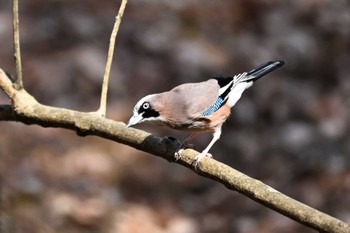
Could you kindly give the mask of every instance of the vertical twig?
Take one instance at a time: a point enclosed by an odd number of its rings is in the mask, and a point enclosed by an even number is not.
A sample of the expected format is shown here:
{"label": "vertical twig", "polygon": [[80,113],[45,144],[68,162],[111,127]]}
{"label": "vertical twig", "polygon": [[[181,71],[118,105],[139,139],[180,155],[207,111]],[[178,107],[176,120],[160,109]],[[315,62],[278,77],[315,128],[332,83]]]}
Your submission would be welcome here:
{"label": "vertical twig", "polygon": [[20,45],[19,26],[18,5],[18,0],[14,0],[12,1],[13,5],[13,32],[14,42],[14,55],[16,67],[16,75],[15,88],[18,89],[22,89],[23,87],[22,74],[22,66],[20,49]]}
{"label": "vertical twig", "polygon": [[116,16],[114,26],[111,34],[109,47],[107,59],[104,76],[103,77],[102,89],[101,94],[100,106],[96,113],[100,114],[102,116],[106,116],[106,106],[107,98],[108,84],[111,66],[114,52],[116,38],[122,18],[127,2],[127,0],[122,0],[121,5],[119,9],[118,15]]}

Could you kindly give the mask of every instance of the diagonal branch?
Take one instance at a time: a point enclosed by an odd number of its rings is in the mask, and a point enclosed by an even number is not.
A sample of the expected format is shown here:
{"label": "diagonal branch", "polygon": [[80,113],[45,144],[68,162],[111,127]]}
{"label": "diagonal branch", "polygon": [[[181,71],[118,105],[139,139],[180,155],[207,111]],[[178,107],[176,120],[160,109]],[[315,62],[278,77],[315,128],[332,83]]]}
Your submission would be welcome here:
{"label": "diagonal branch", "polygon": [[104,76],[103,79],[101,95],[100,106],[97,112],[99,115],[104,116],[106,115],[106,106],[108,89],[108,85],[111,66],[113,58],[114,51],[116,38],[124,11],[127,3],[127,0],[122,0],[121,5],[119,9],[118,15],[116,17],[114,26],[111,34],[109,47],[107,59]]}
{"label": "diagonal branch", "polygon": [[192,164],[193,159],[199,153],[193,150],[185,150],[180,160],[174,161],[174,154],[180,143],[171,138],[160,138],[143,131],[132,128],[127,129],[124,123],[107,119],[95,113],[84,113],[61,108],[56,108],[40,104],[30,95],[24,89],[16,90],[13,86],[11,81],[0,68],[0,86],[10,98],[12,101],[12,106],[6,105],[0,107],[0,120],[15,121],[21,122],[27,124],[35,124],[47,127],[59,127],[74,130],[81,136],[93,135],[108,139],[116,142],[121,143],[163,158],[171,162],[175,162],[191,169],[200,175],[217,181],[221,183],[231,190],[236,191],[304,225],[319,231],[324,232],[345,233],[350,231],[350,226],[346,223],[295,200],[283,194],[260,181],[252,178],[228,166],[213,159],[205,158],[201,161],[200,165],[195,169]]}

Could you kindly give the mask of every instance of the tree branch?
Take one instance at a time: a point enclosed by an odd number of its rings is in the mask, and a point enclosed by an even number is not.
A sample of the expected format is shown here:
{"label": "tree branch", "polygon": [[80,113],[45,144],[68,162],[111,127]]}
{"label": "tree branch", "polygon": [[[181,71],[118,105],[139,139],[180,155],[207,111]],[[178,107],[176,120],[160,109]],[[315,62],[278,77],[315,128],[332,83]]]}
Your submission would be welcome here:
{"label": "tree branch", "polygon": [[333,232],[342,233],[350,232],[350,227],[348,224],[297,201],[283,194],[260,181],[252,178],[228,166],[213,159],[203,158],[196,170],[192,164],[194,157],[199,153],[189,149],[185,150],[180,159],[176,161],[174,159],[174,153],[179,145],[178,141],[172,138],[160,138],[143,131],[131,128],[127,129],[124,123],[115,121],[102,117],[96,113],[86,113],[60,108],[56,108],[40,104],[30,95],[23,89],[18,91],[4,72],[0,68],[0,86],[10,98],[13,104],[0,106],[0,120],[15,121],[21,122],[27,124],[36,124],[45,127],[59,127],[74,130],[81,136],[93,135],[98,136],[120,143],[127,145],[163,158],[171,162],[175,162],[191,169],[200,175],[218,181],[224,185],[229,189],[236,191],[306,226],[322,232]]}

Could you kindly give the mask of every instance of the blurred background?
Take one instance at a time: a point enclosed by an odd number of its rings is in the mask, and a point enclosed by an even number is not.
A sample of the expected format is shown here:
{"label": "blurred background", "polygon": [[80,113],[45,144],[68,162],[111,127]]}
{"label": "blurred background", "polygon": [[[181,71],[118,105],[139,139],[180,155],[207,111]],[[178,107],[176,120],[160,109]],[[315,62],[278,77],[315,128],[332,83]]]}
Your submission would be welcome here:
{"label": "blurred background", "polygon": [[[133,0],[128,3],[118,36],[110,83],[107,117],[125,123],[130,117],[134,104],[144,95],[168,90],[181,83],[204,81],[216,75],[228,76],[249,70],[269,60],[282,59],[287,63],[257,83],[245,93],[233,110],[231,116],[224,126],[222,137],[211,150],[215,158],[247,174],[304,203],[350,223],[350,136],[349,132],[350,80],[350,2],[346,0],[333,1],[329,0],[278,1],[230,0],[215,1],[205,0]],[[71,131],[10,122],[0,122],[1,216],[1,231],[6,232],[46,233],[63,232],[178,233],[215,232],[264,233],[315,232],[239,194],[228,190],[220,184],[199,176],[185,168],[120,144],[94,137],[81,138]],[[107,0],[34,0],[20,2],[21,42],[25,88],[43,104],[83,111],[92,111],[98,108],[101,84],[110,34],[120,2]],[[11,2],[2,0],[0,4],[0,67],[11,73],[15,73],[12,41]],[[189,134],[160,127],[142,125],[137,127],[159,136],[173,136],[183,141]],[[204,134],[193,140],[197,150],[201,150],[210,142],[211,134]],[[8,104],[10,100],[0,91],[0,104]]]}

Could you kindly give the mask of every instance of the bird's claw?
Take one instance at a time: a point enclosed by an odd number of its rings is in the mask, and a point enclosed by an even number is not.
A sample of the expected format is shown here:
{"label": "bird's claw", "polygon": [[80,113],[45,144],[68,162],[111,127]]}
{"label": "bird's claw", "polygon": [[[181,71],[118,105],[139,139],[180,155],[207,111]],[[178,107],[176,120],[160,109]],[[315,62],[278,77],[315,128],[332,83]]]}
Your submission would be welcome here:
{"label": "bird's claw", "polygon": [[182,155],[181,155],[184,150],[190,148],[190,149],[194,149],[194,145],[190,144],[184,144],[184,143],[180,145],[174,155],[175,159],[175,161],[176,161],[182,157]]}
{"label": "bird's claw", "polygon": [[176,151],[174,155],[175,159],[175,161],[179,160],[180,159],[182,155],[181,155],[184,150],[182,149],[180,149]]}
{"label": "bird's claw", "polygon": [[201,160],[206,156],[210,158],[214,157],[211,155],[213,154],[207,153],[205,153],[201,152],[203,153],[198,154],[195,158],[193,162],[193,164],[196,170],[197,170],[198,165]]}
{"label": "bird's claw", "polygon": [[[201,160],[205,157],[208,156],[206,157],[211,158],[213,157],[212,154],[208,153],[203,153],[203,152],[199,154],[198,154],[194,159],[192,163],[194,166],[197,171],[197,169],[198,165]],[[175,161],[179,160],[181,158],[182,154],[182,153],[184,150],[185,149],[180,149],[176,151],[174,155],[175,159]]]}

